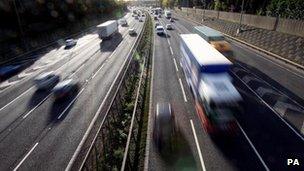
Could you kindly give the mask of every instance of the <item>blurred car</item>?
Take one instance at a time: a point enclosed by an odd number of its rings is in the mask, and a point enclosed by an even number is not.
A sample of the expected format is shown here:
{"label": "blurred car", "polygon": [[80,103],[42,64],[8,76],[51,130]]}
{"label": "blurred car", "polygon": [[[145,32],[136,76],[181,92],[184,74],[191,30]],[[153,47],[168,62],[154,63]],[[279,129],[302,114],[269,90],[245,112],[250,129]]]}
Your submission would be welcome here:
{"label": "blurred car", "polygon": [[158,19],[157,15],[154,15],[154,20],[158,20]]}
{"label": "blurred car", "polygon": [[135,15],[136,16],[134,17],[137,21],[139,19],[138,15]]}
{"label": "blurred car", "polygon": [[2,81],[7,78],[14,74],[15,74],[20,71],[21,67],[21,65],[8,65],[10,66],[6,66],[0,67],[0,81]]}
{"label": "blurred car", "polygon": [[51,88],[59,82],[60,78],[59,76],[52,72],[47,72],[43,73],[37,76],[34,80],[34,82],[38,90],[46,90]]}
{"label": "blurred car", "polygon": [[170,22],[174,22],[174,19],[172,18],[170,18]]}
{"label": "blurred car", "polygon": [[168,149],[172,149],[173,138],[176,134],[178,130],[177,129],[177,124],[174,113],[171,107],[170,103],[157,103],[156,105],[156,109],[154,117],[153,137],[154,142],[159,152],[165,152],[164,150]]}
{"label": "blurred car", "polygon": [[119,20],[118,23],[122,26],[127,26],[128,24],[126,19],[123,18]]}
{"label": "blurred car", "polygon": [[143,18],[141,16],[139,19],[139,22],[143,22]]}
{"label": "blurred car", "polygon": [[158,18],[161,18],[162,17],[160,13],[158,16]]}
{"label": "blurred car", "polygon": [[143,17],[145,17],[145,14],[140,15]]}
{"label": "blurred car", "polygon": [[136,33],[135,29],[134,28],[130,28],[128,31],[129,35],[135,35]]}
{"label": "blurred car", "polygon": [[155,28],[161,24],[159,22],[155,22]]}
{"label": "blurred car", "polygon": [[233,110],[232,110],[228,108],[220,107],[215,109],[214,109],[212,113],[209,113],[209,121],[205,126],[207,130],[207,132],[214,136],[231,136],[231,137],[235,136],[238,132],[238,128],[236,120],[234,116]]}
{"label": "blurred car", "polygon": [[164,27],[162,26],[157,26],[156,28],[156,32],[158,35],[162,35],[166,32],[164,32]]}
{"label": "blurred car", "polygon": [[171,24],[167,24],[166,27],[167,30],[172,30],[173,28]]}
{"label": "blurred car", "polygon": [[77,91],[78,91],[78,83],[77,81],[72,79],[67,79],[69,80],[65,80],[57,84],[53,89],[53,93],[56,101],[57,100],[63,99],[69,96],[70,96]]}
{"label": "blurred car", "polygon": [[75,46],[77,42],[75,41],[77,40],[71,39],[67,39],[66,42],[66,47],[70,47]]}

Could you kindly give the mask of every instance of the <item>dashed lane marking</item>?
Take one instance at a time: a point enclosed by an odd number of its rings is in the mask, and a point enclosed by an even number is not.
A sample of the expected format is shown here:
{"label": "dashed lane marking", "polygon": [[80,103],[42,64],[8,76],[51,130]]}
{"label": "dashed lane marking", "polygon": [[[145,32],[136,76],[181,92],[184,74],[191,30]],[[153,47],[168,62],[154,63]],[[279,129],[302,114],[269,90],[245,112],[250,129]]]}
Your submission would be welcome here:
{"label": "dashed lane marking", "polygon": [[203,171],[206,171],[205,163],[204,162],[201,151],[198,141],[196,132],[194,126],[192,119],[191,118],[190,122],[192,129],[193,134],[195,141],[197,149],[199,156],[201,166]]}
{"label": "dashed lane marking", "polygon": [[186,94],[185,93],[182,81],[179,77],[179,82],[181,87],[184,99],[185,102],[187,102]]}
{"label": "dashed lane marking", "polygon": [[175,58],[173,58],[175,66],[177,73],[179,71],[178,68]]}
{"label": "dashed lane marking", "polygon": [[37,146],[39,143],[37,142],[25,156],[14,169],[13,171],[17,171],[18,169],[26,159],[32,152]]}
{"label": "dashed lane marking", "polygon": [[171,54],[173,55],[174,54],[172,49],[171,46],[169,46]]}

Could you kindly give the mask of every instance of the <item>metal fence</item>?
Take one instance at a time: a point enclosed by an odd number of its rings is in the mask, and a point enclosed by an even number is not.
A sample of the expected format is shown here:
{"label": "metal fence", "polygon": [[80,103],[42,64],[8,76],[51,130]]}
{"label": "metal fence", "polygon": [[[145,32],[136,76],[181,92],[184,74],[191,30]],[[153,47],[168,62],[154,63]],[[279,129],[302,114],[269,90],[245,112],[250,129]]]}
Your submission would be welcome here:
{"label": "metal fence", "polygon": [[[133,57],[137,50],[139,43],[142,38],[147,23],[146,19],[142,30],[139,34],[134,45],[133,46],[116,78],[115,78],[113,86],[109,90],[109,98],[98,110],[99,114],[94,124],[89,130],[89,132],[79,150],[76,150],[77,153],[75,157],[69,164],[66,170],[111,170],[115,167],[117,167],[117,163],[115,163],[115,150],[110,147],[117,145],[116,143],[119,143],[119,140],[113,141],[113,134],[118,131],[116,126],[125,111],[124,106],[126,99],[127,101],[128,96],[124,96],[129,90],[132,85],[132,80],[136,80],[139,74],[140,70],[140,65],[141,61]],[[127,140],[122,141],[124,145]],[[107,154],[112,154],[111,156]],[[120,161],[119,165],[122,163]]]}

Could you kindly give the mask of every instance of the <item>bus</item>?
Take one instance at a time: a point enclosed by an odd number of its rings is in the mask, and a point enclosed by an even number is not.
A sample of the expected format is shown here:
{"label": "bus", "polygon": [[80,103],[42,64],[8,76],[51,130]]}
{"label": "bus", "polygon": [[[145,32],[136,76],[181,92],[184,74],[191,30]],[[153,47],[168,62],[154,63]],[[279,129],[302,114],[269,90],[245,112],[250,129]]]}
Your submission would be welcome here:
{"label": "bus", "polygon": [[195,108],[203,126],[207,132],[213,134],[229,132],[231,136],[236,133],[237,127],[236,121],[233,115],[241,111],[242,97],[232,83],[232,78],[228,73],[228,71],[232,65],[232,64],[225,56],[220,53],[206,41],[197,34],[181,34],[180,50],[181,56],[181,64],[188,85],[195,100]]}
{"label": "bus", "polygon": [[199,35],[205,40],[211,44],[211,45],[225,56],[231,60],[233,60],[233,52],[231,47],[229,43],[226,41],[224,36],[219,32],[209,27],[205,26],[195,26],[193,30],[194,32],[195,33]]}

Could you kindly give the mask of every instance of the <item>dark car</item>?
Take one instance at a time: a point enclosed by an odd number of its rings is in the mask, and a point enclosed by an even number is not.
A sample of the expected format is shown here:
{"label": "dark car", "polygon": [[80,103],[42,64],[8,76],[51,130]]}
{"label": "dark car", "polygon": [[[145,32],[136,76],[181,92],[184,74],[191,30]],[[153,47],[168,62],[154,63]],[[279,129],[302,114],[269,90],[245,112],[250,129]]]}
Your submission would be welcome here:
{"label": "dark car", "polygon": [[0,81],[4,81],[2,80],[6,79],[12,75],[18,72],[19,72],[19,71],[21,67],[21,65],[10,65],[8,66],[0,67]]}
{"label": "dark car", "polygon": [[173,145],[174,137],[177,131],[177,125],[173,111],[171,107],[170,103],[157,103],[154,118],[154,122],[153,137],[155,145],[159,152],[162,153],[166,152],[166,150],[169,150],[173,148],[172,145]]}
{"label": "dark car", "polygon": [[43,73],[37,76],[34,80],[34,82],[38,90],[47,90],[54,86],[58,83],[60,79],[59,75],[56,74],[52,72],[46,72],[44,73]]}
{"label": "dark car", "polygon": [[68,79],[68,80],[63,81],[59,83],[53,88],[53,92],[54,94],[55,100],[60,100],[68,97],[69,96],[74,95],[72,94],[78,91],[78,83],[77,81],[72,79]]}

